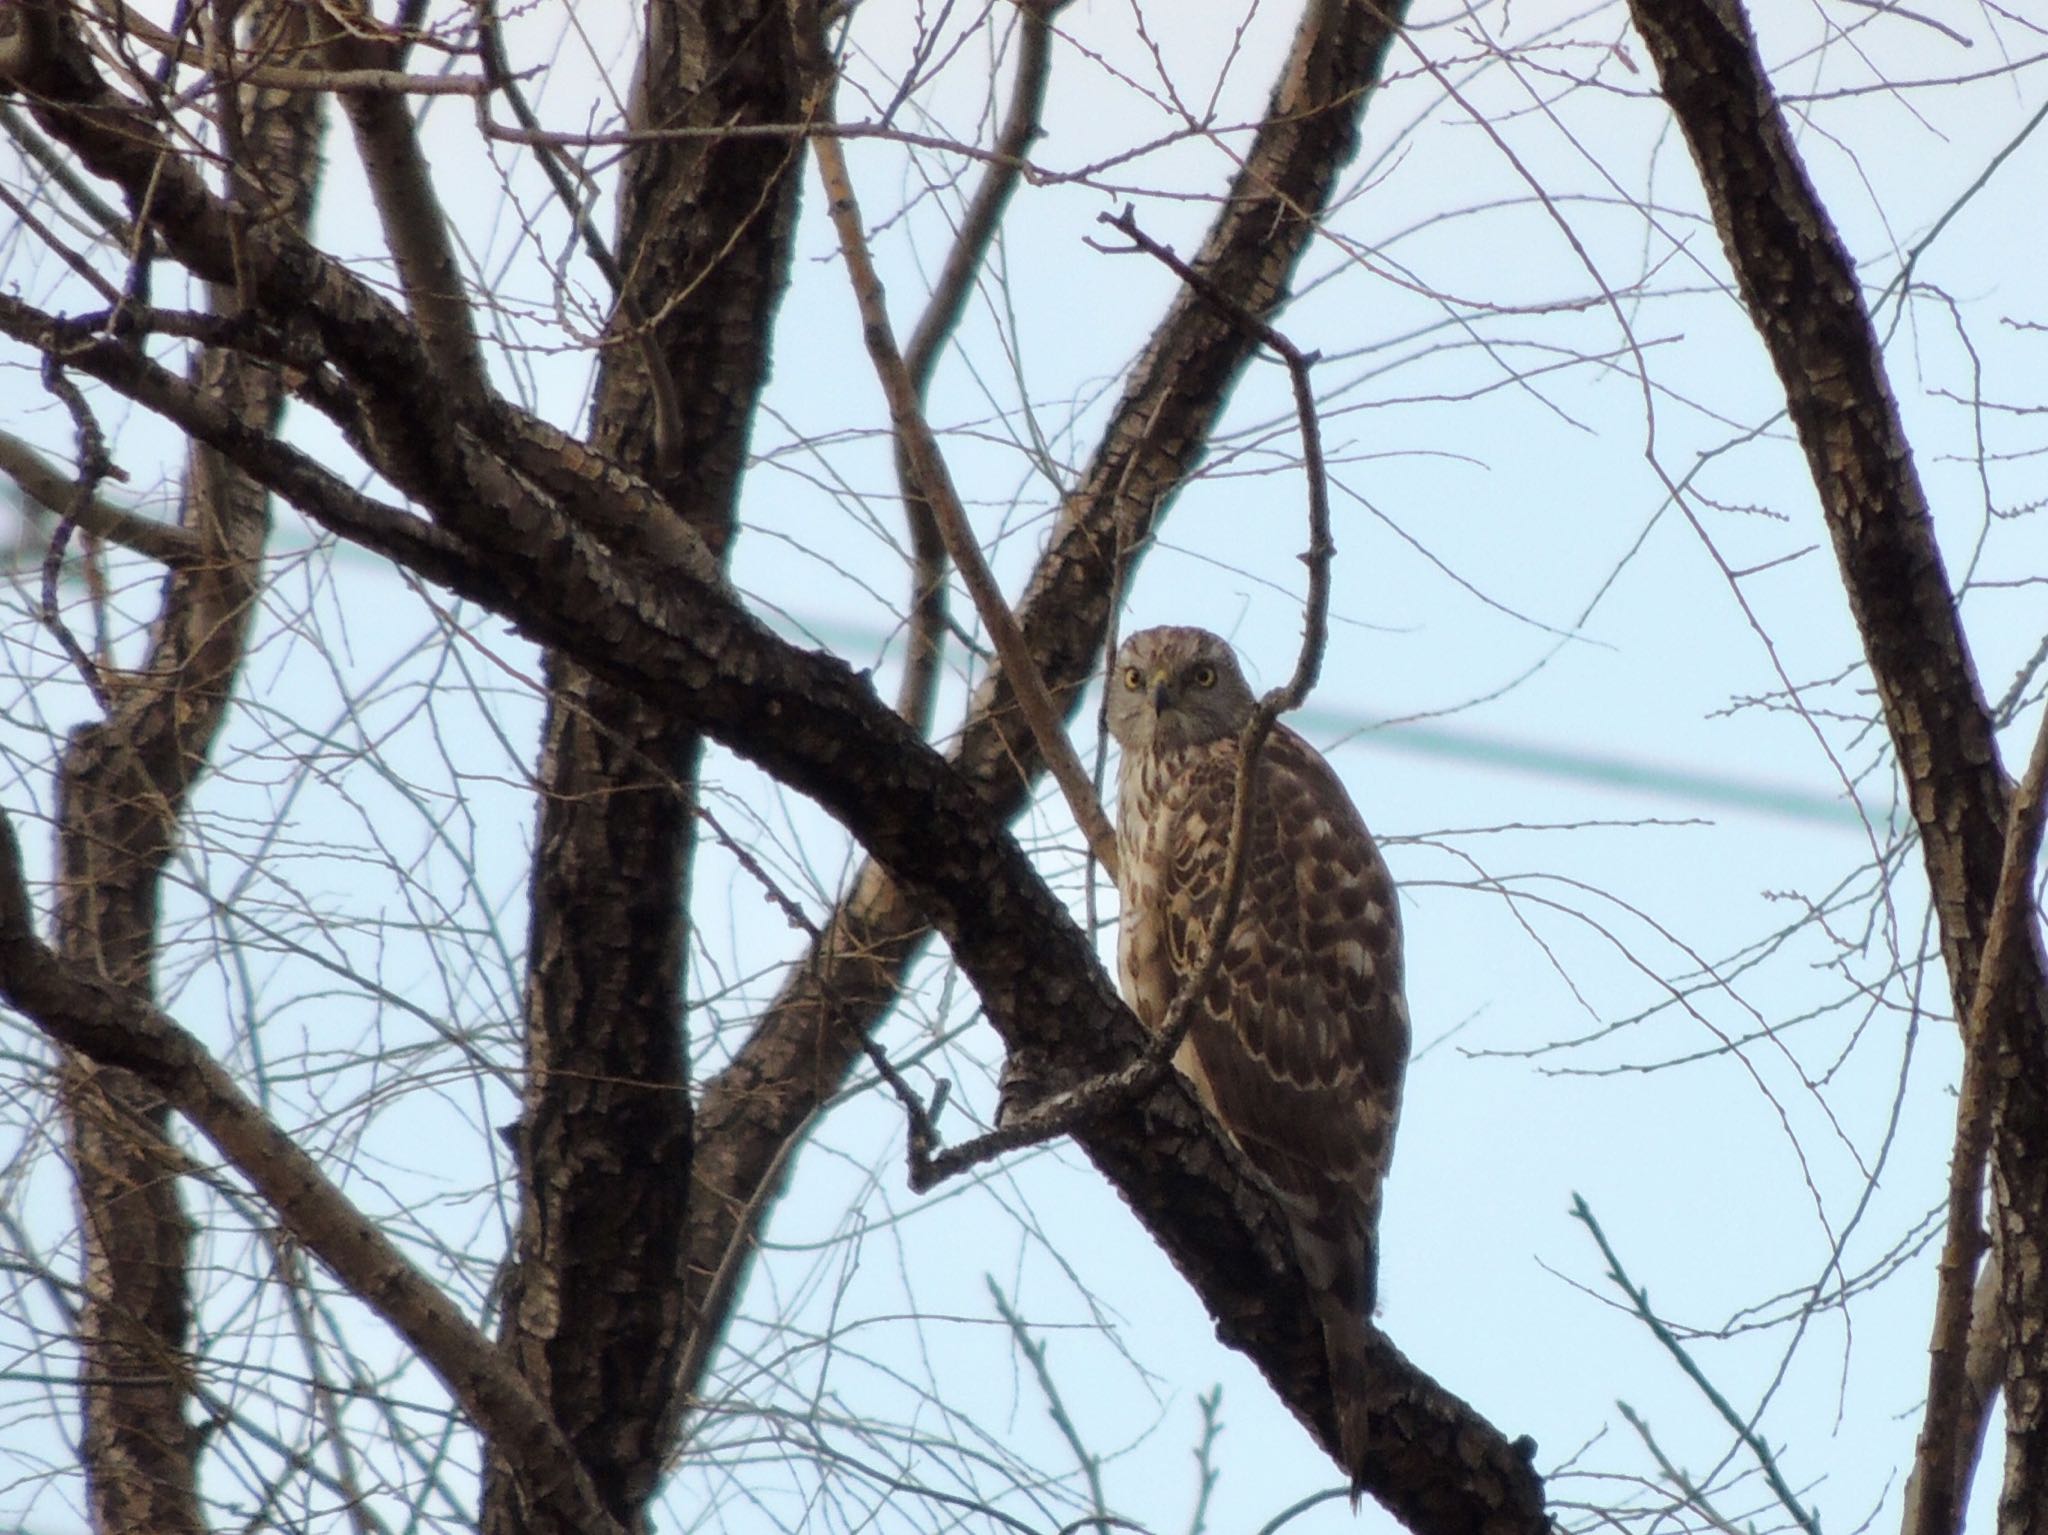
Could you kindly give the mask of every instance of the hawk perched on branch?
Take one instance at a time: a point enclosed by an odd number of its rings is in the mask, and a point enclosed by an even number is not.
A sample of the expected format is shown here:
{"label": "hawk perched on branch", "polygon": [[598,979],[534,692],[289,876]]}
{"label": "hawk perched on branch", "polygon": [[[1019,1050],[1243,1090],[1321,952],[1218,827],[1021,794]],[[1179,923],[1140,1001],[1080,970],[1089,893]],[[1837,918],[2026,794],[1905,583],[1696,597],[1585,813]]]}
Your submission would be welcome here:
{"label": "hawk perched on branch", "polygon": [[[1194,1018],[1174,1060],[1202,1101],[1272,1187],[1287,1215],[1328,1348],[1343,1455],[1357,1491],[1365,1439],[1366,1327],[1375,1299],[1376,1228],[1410,1046],[1396,892],[1368,830],[1327,762],[1297,734],[1276,724],[1257,761],[1245,880],[1238,912],[1213,984],[1191,1003]],[[1119,744],[1120,979],[1127,1000],[1146,1027],[1158,1030],[1177,992],[1197,969],[1221,900],[1243,729],[1256,704],[1229,644],[1201,628],[1163,627],[1136,633],[1121,646],[1108,686],[1108,726]]]}

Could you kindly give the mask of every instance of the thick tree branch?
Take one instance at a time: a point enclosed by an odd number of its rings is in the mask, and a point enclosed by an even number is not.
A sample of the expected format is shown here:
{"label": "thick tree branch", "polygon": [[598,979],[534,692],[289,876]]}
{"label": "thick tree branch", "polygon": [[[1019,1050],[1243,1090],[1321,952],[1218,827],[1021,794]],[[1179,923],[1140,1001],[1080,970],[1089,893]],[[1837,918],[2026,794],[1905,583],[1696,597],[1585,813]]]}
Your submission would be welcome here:
{"label": "thick tree branch", "polygon": [[[1993,1206],[2008,1330],[2006,1483],[2000,1511],[2000,1535],[2038,1535],[2048,1528],[2048,1505],[2038,1495],[2048,1480],[2048,998],[2038,923],[2014,931],[2008,973],[1973,1013],[1993,936],[2008,839],[2006,794],[1992,720],[1978,684],[1921,486],[1851,259],[1813,191],[1739,5],[1732,0],[1631,0],[1632,12],[1695,160],[1746,307],[1773,361],[1814,479],[1917,823],[1958,1021],[1967,1026],[1966,1044],[1989,1055]],[[1953,1530],[1964,1491],[1950,1474],[1923,1479],[1924,1535]]]}
{"label": "thick tree branch", "polygon": [[[448,225],[420,144],[409,101],[403,94],[354,90],[340,95],[411,313],[443,385],[480,396],[485,392],[486,378],[470,303]],[[341,76],[398,75],[407,44],[401,34],[386,34],[362,0],[325,0],[336,25],[321,51],[329,68]]]}
{"label": "thick tree branch", "polygon": [[[1980,1283],[1978,1269],[1987,1246],[1982,1224],[1984,1175],[1993,1132],[1995,1051],[1986,1025],[2038,920],[2034,896],[2044,817],[2044,784],[2048,784],[2048,714],[2043,717],[2024,777],[2012,799],[1998,885],[1983,956],[1967,1011],[1962,1016],[1964,1055],[1949,1185],[1947,1221],[1930,1347],[1929,1386],[1902,1525],[1903,1535],[1955,1535],[1960,1530],[1981,1441],[1985,1404],[1973,1360],[1983,1359],[1985,1330],[2001,1337],[1999,1288]],[[1993,1260],[1983,1278],[1997,1280],[2002,1266]]]}
{"label": "thick tree branch", "polygon": [[[61,960],[147,999],[157,970],[159,889],[164,868],[181,835],[189,791],[206,766],[241,665],[258,591],[270,506],[262,488],[211,447],[195,441],[188,447],[180,519],[200,555],[171,571],[142,665],[115,687],[95,688],[103,715],[71,732],[58,768],[56,947]],[[164,1099],[157,1085],[106,1063],[66,1052],[58,1081],[78,1202],[84,1275],[78,1324],[84,1456],[96,1527],[112,1535],[154,1535],[202,1529],[198,1436],[190,1426],[193,1221],[184,1209]],[[219,121],[239,218],[275,219],[299,229],[309,215],[319,166],[317,121],[310,99],[230,88],[223,92]],[[233,353],[206,347],[192,359],[190,387],[253,435],[274,432],[284,399],[281,379],[269,368]],[[304,45],[303,13],[272,0],[258,0],[246,10],[251,33],[276,25],[281,46]],[[67,385],[63,393],[79,420],[82,506],[106,462],[81,400]],[[207,15],[213,53],[229,50],[240,7],[222,0]],[[240,289],[216,283],[208,296],[215,311],[235,311]],[[59,381],[56,355],[45,351],[45,378]]]}

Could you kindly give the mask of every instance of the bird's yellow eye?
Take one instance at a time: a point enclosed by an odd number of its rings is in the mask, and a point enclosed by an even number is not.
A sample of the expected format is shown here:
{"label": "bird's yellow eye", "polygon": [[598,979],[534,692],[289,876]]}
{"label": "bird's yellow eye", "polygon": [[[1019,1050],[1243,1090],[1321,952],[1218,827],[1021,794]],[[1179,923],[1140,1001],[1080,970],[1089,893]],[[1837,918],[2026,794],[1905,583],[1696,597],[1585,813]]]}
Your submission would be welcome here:
{"label": "bird's yellow eye", "polygon": [[1195,669],[1191,676],[1196,686],[1203,688],[1213,687],[1219,678],[1215,666],[1204,664]]}
{"label": "bird's yellow eye", "polygon": [[1143,685],[1143,676],[1140,668],[1134,666],[1126,668],[1123,674],[1124,685],[1130,690],[1140,690]]}

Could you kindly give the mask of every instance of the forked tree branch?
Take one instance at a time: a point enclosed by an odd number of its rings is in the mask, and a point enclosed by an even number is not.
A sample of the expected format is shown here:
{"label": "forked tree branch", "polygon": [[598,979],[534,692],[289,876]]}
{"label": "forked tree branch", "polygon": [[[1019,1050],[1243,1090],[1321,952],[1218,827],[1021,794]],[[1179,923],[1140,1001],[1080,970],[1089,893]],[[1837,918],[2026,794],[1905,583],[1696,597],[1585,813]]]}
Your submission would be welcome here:
{"label": "forked tree branch", "polygon": [[[2044,781],[2048,781],[2048,713],[2043,716],[2023,779],[2011,800],[2001,871],[1983,958],[1968,1008],[1961,1019],[1964,1053],[1948,1191],[1947,1227],[1941,1259],[1930,1349],[1929,1384],[1902,1525],[1903,1535],[1955,1535],[1961,1528],[1981,1439],[1985,1405],[1971,1367],[1973,1352],[1981,1357],[1985,1329],[2002,1337],[1997,1287],[1979,1283],[1979,1266],[1988,1246],[1982,1219],[1985,1171],[1992,1135],[1994,1050],[1988,1023],[2014,968],[2013,958],[2038,922],[2034,893],[2044,817]],[[1985,1277],[1997,1279],[1995,1255]]]}

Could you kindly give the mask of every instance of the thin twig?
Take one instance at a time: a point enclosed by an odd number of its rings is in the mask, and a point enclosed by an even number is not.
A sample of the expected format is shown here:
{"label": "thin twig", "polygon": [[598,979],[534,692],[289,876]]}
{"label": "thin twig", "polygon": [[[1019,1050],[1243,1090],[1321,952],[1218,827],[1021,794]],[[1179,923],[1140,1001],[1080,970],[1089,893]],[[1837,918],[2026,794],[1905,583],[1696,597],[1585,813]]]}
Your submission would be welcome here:
{"label": "thin twig", "polygon": [[[1037,746],[1097,858],[1108,868],[1116,867],[1115,837],[1091,784],[1060,724],[1060,715],[1045,688],[1020,629],[978,547],[937,442],[919,405],[917,388],[898,349],[887,312],[884,290],[869,251],[859,207],[839,138],[823,134],[813,140],[814,155],[862,319],[864,339],[888,402],[896,437],[933,512],[953,564],[958,570],[995,645],[1004,673]],[[830,119],[833,66],[826,55],[814,5],[804,5],[797,29],[800,47],[812,77],[812,112],[820,122]]]}
{"label": "thin twig", "polygon": [[1651,1308],[1647,1294],[1633,1284],[1583,1196],[1574,1194],[1571,1214],[1588,1228],[1608,1265],[1610,1281],[1622,1292],[1630,1307],[1675,1360],[1756,1459],[1775,1497],[1806,1535],[1821,1535],[1817,1519],[1805,1508],[1785,1480],[1768,1445],[1709,1379],[1677,1338]]}
{"label": "thin twig", "polygon": [[492,84],[483,77],[445,74],[421,75],[372,68],[350,69],[313,69],[284,66],[257,66],[239,75],[241,83],[284,91],[317,91],[349,96],[405,97],[460,96],[481,98],[491,92]]}
{"label": "thin twig", "polygon": [[1194,1451],[1198,1474],[1196,1501],[1190,1517],[1188,1535],[1204,1535],[1208,1507],[1219,1476],[1215,1454],[1221,1431],[1220,1406],[1222,1388],[1219,1382],[1196,1399],[1202,1416],[1202,1431]]}
{"label": "thin twig", "polygon": [[[539,119],[519,87],[504,48],[495,0],[483,0],[476,12],[478,51],[493,91],[504,96],[522,125],[533,134],[538,160],[557,197],[570,216],[588,256],[616,297],[624,291],[624,278],[612,252],[591,217],[569,171],[566,152],[543,131]],[[479,99],[478,114],[488,117],[488,96]],[[575,169],[587,185],[590,180],[579,165]],[[632,323],[639,324],[638,318],[628,316]]]}
{"label": "thin twig", "polygon": [[[1114,675],[1115,658],[1121,643],[1119,616],[1123,604],[1125,582],[1131,558],[1121,521],[1116,524],[1116,540],[1106,598],[1101,657],[1102,675],[1106,679]],[[1106,782],[1109,741],[1108,712],[1111,691],[1106,685],[1099,694],[1096,718],[1096,740],[1090,780],[1100,797]],[[1096,867],[1092,861],[1084,872],[1083,890],[1086,930],[1092,940],[1099,930]],[[1114,871],[1107,871],[1114,883]]]}
{"label": "thin twig", "polygon": [[800,905],[770,874],[754,853],[730,833],[706,806],[698,805],[693,812],[712,832],[716,841],[762,889],[766,898],[778,907],[792,927],[805,933],[814,944],[821,939],[820,930]]}
{"label": "thin twig", "polygon": [[99,426],[81,392],[68,378],[53,352],[45,352],[42,361],[42,379],[46,388],[65,406],[72,418],[76,435],[78,476],[71,498],[46,548],[42,569],[40,616],[103,711],[112,713],[112,698],[100,668],[75,637],[62,617],[58,596],[58,586],[66,548],[72,533],[93,503],[99,485],[112,472],[112,462]]}
{"label": "thin twig", "polygon": [[1306,1495],[1281,1511],[1259,1528],[1255,1535],[1276,1535],[1288,1524],[1317,1507],[1344,1497],[1353,1495],[1348,1487],[1339,1486]]}
{"label": "thin twig", "polygon": [[[759,1239],[761,1213],[783,1188],[782,1172],[805,1136],[793,1134],[779,1145],[770,1165],[749,1196],[745,1217],[735,1223],[730,1242],[725,1246],[691,1330],[684,1343],[683,1354],[670,1378],[683,1384],[693,1393],[725,1331],[720,1322],[726,1317],[732,1297],[745,1270],[745,1260]],[[700,1411],[690,1418],[694,1426],[680,1437],[671,1454],[671,1465],[688,1455],[696,1428],[706,1420]]]}
{"label": "thin twig", "polygon": [[[583,131],[508,126],[489,118],[480,125],[486,138],[527,147],[539,145],[586,149],[620,149],[652,144],[753,139],[870,139],[992,163],[997,154],[953,138],[907,130],[882,122],[837,122],[813,118],[802,122],[707,124]],[[1076,180],[1076,172],[1050,173],[1027,162],[1020,162],[1023,173],[1037,185]],[[1089,174],[1102,167],[1088,167]]]}
{"label": "thin twig", "polygon": [[[665,476],[673,476],[683,468],[680,398],[668,360],[655,335],[654,325],[630,287],[619,263],[589,214],[585,200],[578,193],[565,149],[540,131],[539,120],[519,86],[504,49],[501,26],[493,0],[485,0],[478,8],[478,51],[493,91],[503,95],[522,124],[536,136],[530,141],[556,196],[569,214],[585,251],[611,290],[627,335],[633,340],[645,372],[653,417],[655,466]],[[488,94],[478,98],[479,123],[488,130]],[[576,172],[588,186],[591,178],[577,165]]]}
{"label": "thin twig", "polygon": [[57,256],[80,278],[100,292],[110,305],[117,306],[121,300],[121,292],[85,258],[38,217],[30,206],[19,199],[6,187],[0,185],[0,203],[12,216],[18,227],[30,233],[40,245]]}
{"label": "thin twig", "polygon": [[[270,89],[409,96],[460,95],[483,96],[493,88],[489,79],[445,74],[414,75],[391,69],[373,68],[322,69],[257,63],[232,65],[232,83]],[[211,61],[198,57],[201,48],[156,26],[132,7],[123,6],[119,22],[125,34],[149,46],[168,62],[186,62],[208,67]],[[226,76],[216,74],[193,89],[197,92],[211,92]]]}
{"label": "thin twig", "polygon": [[1034,1337],[991,1274],[984,1279],[998,1312],[1010,1330],[1014,1341],[1032,1368],[1051,1419],[1069,1445],[1088,1484],[1093,1518],[1074,1522],[1073,1529],[1092,1522],[1098,1535],[1106,1535],[1110,1520],[1100,1470],[1100,1457],[1090,1452],[1067,1409],[1049,1368],[1046,1343]]}
{"label": "thin twig", "polygon": [[[1282,333],[1148,235],[1138,225],[1133,210],[1127,205],[1118,215],[1098,215],[1098,219],[1131,240],[1134,247],[1162,262],[1220,313],[1281,357],[1288,370],[1301,431],[1304,471],[1307,479],[1311,540],[1309,549],[1302,557],[1309,570],[1304,641],[1280,711],[1297,709],[1317,681],[1326,647],[1331,562],[1335,552],[1331,536],[1327,478],[1319,421],[1310,375],[1321,353],[1303,351]],[[1115,255],[1117,248],[1097,246]]]}
{"label": "thin twig", "polygon": [[1703,1488],[1699,1487],[1689,1475],[1671,1461],[1655,1438],[1648,1425],[1627,1402],[1617,1400],[1616,1407],[1638,1435],[1684,1506],[1698,1514],[1723,1535],[1754,1535],[1729,1521],[1713,1508]]}
{"label": "thin twig", "polygon": [[333,1482],[356,1535],[390,1535],[366,1495],[341,1410],[346,1388],[340,1390],[329,1380],[309,1294],[303,1256],[297,1242],[281,1229],[263,1222],[256,1227],[270,1244],[277,1288],[281,1290],[304,1361],[307,1381],[325,1433],[326,1447],[335,1460]]}
{"label": "thin twig", "polygon": [[60,153],[12,103],[0,102],[0,127],[23,154],[35,163],[48,181],[59,187],[82,214],[96,226],[100,234],[118,246],[125,246],[132,236],[129,222],[121,212],[97,194],[69,159]]}

